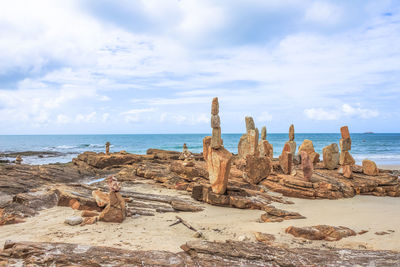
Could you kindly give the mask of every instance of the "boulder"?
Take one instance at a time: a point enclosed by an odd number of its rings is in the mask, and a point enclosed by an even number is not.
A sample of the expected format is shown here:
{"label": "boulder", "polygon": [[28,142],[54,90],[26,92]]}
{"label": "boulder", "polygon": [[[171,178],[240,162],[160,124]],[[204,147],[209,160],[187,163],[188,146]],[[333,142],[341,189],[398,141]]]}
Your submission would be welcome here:
{"label": "boulder", "polygon": [[259,139],[258,129],[253,129],[255,130],[249,130],[247,134],[242,135],[239,142],[238,147],[238,154],[239,158],[244,158],[248,155],[257,155],[258,153],[258,137]]}
{"label": "boulder", "polygon": [[337,241],[345,237],[351,236],[355,236],[356,232],[349,228],[341,226],[338,227],[326,225],[316,225],[318,226],[302,227],[297,227],[291,226],[286,229],[285,232],[290,234],[296,237],[299,237],[311,240]]}
{"label": "boulder", "polygon": [[354,159],[351,155],[350,152],[346,151],[342,151],[340,154],[340,156],[339,161],[340,165],[353,165],[355,164],[355,160]]}
{"label": "boulder", "polygon": [[292,141],[288,141],[284,144],[287,145],[288,145],[290,149],[289,152],[291,152],[293,155],[294,157],[296,153],[296,142]]}
{"label": "boulder", "polygon": [[342,139],[346,139],[350,138],[350,134],[349,131],[348,126],[344,126],[340,128]]}
{"label": "boulder", "polygon": [[340,150],[343,151],[347,151],[351,150],[351,140],[350,138],[342,139],[344,138],[340,139],[339,146],[340,144]]}
{"label": "boulder", "polygon": [[212,101],[211,112],[212,115],[218,115],[219,113],[219,106],[218,97],[214,97]]}
{"label": "boulder", "polygon": [[243,179],[252,184],[257,184],[267,177],[270,173],[271,169],[271,162],[269,158],[267,157],[260,157],[251,155],[247,155],[245,159],[245,164],[243,172]]}
{"label": "boulder", "polygon": [[304,179],[309,182],[311,178],[313,173],[313,163],[308,153],[304,151],[302,151],[301,154],[301,164],[303,172]]}
{"label": "boulder", "polygon": [[298,151],[300,155],[302,151],[307,152],[305,153],[312,154],[314,151],[315,153],[314,145],[313,147],[313,142],[311,140],[305,139],[301,145],[300,146]]}
{"label": "boulder", "polygon": [[212,128],[212,134],[211,143],[211,147],[215,149],[219,149],[222,145],[221,132],[221,128],[219,127],[215,127],[217,128]]}
{"label": "boulder", "polygon": [[220,128],[220,119],[219,115],[212,115],[211,118],[211,128]]}
{"label": "boulder", "polygon": [[218,149],[214,149],[208,144],[212,143],[208,140],[211,137],[205,137],[203,140],[203,150],[204,158],[206,162],[209,175],[209,178],[213,192],[219,194],[223,194],[225,193],[231,166],[232,154],[227,150],[223,147]]}
{"label": "boulder", "polygon": [[339,163],[339,157],[340,159],[339,153],[339,149],[337,144],[336,143],[332,143],[332,144],[327,146],[323,148],[323,163],[324,167],[330,170],[336,169]]}
{"label": "boulder", "polygon": [[367,159],[366,159],[362,161],[362,169],[364,174],[368,175],[375,176],[379,174],[379,170],[375,162]]}
{"label": "boulder", "polygon": [[100,221],[110,222],[121,223],[125,218],[126,214],[125,201],[124,199],[119,192],[117,192],[111,191],[109,195],[110,201],[109,203],[104,210],[100,213],[99,218]]}

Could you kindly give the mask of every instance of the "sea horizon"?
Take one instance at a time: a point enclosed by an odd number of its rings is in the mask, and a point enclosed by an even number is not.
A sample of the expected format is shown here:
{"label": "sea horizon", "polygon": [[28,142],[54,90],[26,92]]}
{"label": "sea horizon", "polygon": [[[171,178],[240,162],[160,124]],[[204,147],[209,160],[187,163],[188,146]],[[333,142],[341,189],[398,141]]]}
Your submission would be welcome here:
{"label": "sea horizon", "polygon": [[[136,154],[146,154],[147,149],[153,148],[176,151],[182,151],[183,143],[186,143],[190,151],[197,153],[202,152],[202,139],[212,133],[161,133],[153,134],[147,133],[145,134],[51,134],[9,135],[0,135],[0,152],[2,160],[14,160],[14,153],[32,151],[43,153],[23,157],[24,163],[31,164],[64,163],[69,162],[78,155],[86,151],[104,152],[106,141],[111,143],[110,152],[125,151]],[[381,165],[400,165],[400,133],[351,133],[352,141],[352,148],[351,152],[357,164],[361,164],[363,159],[370,159]],[[341,133],[296,133],[295,138],[297,149],[306,138],[313,141],[316,152],[320,153],[320,157],[322,161],[322,148],[332,143],[339,143]],[[274,147],[274,157],[279,157],[285,143],[288,139],[288,133],[267,133],[267,139]],[[224,147],[236,155],[239,140],[243,133],[223,133]],[[12,157],[6,156],[11,153]]]}

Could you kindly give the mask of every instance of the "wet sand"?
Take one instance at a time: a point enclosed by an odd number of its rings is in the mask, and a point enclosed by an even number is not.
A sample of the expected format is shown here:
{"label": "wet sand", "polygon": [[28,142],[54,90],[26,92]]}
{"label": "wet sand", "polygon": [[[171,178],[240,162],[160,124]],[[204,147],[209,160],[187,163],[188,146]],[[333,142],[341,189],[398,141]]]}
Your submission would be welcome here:
{"label": "wet sand", "polygon": [[[176,220],[174,216],[179,215],[203,233],[207,240],[239,240],[248,239],[255,242],[253,233],[257,231],[272,234],[276,237],[276,242],[287,244],[291,247],[310,247],[325,248],[330,247],[400,251],[399,243],[400,239],[400,198],[365,196],[357,196],[351,199],[329,200],[307,200],[290,198],[296,204],[288,205],[273,203],[276,207],[297,212],[308,218],[299,220],[290,220],[278,223],[261,223],[259,219],[263,211],[253,210],[244,210],[201,204],[206,210],[195,213],[158,213],[154,216],[143,216],[128,218],[121,224],[99,222],[93,225],[82,226],[71,226],[64,224],[65,217],[81,214],[67,207],[55,207],[41,212],[38,216],[27,219],[26,223],[2,226],[0,233],[0,245],[7,239],[22,241],[63,242],[116,247],[129,249],[150,250],[165,250],[174,252],[181,251],[180,246],[187,241],[196,239],[193,232],[181,224],[169,227]],[[288,226],[310,226],[319,224],[326,224],[334,226],[346,226],[358,232],[362,230],[368,230],[366,234],[345,238],[337,242],[317,241],[310,241],[293,237],[284,232]],[[148,184],[138,184],[129,189],[139,192],[178,195],[190,198],[187,192],[171,190]],[[376,235],[375,232],[394,230],[386,235]]]}

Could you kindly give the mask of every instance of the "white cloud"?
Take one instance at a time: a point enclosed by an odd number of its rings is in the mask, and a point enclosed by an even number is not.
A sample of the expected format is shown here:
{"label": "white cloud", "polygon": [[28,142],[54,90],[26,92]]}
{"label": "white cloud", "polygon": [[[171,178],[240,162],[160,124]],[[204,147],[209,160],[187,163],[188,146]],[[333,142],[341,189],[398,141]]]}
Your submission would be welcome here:
{"label": "white cloud", "polygon": [[257,119],[260,123],[263,122],[268,122],[272,121],[273,116],[270,113],[266,112],[262,112],[257,118]]}
{"label": "white cloud", "polygon": [[378,117],[379,113],[377,110],[362,108],[359,106],[353,107],[348,104],[343,104],[340,108],[334,109],[329,109],[331,110],[320,108],[314,108],[304,109],[304,113],[309,119],[320,120],[336,120],[340,119],[344,117],[352,117],[366,119]]}

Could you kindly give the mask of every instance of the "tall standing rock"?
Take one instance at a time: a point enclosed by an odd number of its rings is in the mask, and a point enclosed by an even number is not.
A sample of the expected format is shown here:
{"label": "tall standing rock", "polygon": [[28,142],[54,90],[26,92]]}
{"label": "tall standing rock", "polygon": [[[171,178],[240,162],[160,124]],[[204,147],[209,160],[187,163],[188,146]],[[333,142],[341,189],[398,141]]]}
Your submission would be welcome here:
{"label": "tall standing rock", "polygon": [[352,175],[351,166],[355,164],[355,161],[351,155],[349,151],[351,150],[351,140],[349,131],[348,126],[342,126],[340,130],[341,134],[340,145],[341,152],[340,155],[339,162],[342,167],[343,175],[347,178],[352,178]]}
{"label": "tall standing rock", "polygon": [[106,142],[105,147],[106,156],[107,155],[109,155],[110,151],[109,152],[110,148],[110,142]]}
{"label": "tall standing rock", "polygon": [[211,147],[215,149],[219,149],[222,145],[221,133],[219,113],[219,107],[218,98],[216,97],[212,100],[211,115],[211,122],[212,132]]}
{"label": "tall standing rock", "polygon": [[203,156],[206,162],[209,175],[210,184],[213,192],[219,194],[224,194],[226,190],[227,185],[230,172],[232,154],[227,150],[223,146],[223,141],[221,137],[221,133],[219,111],[219,107],[218,98],[216,97],[212,100],[211,113],[211,117],[212,137],[208,136],[203,139]]}
{"label": "tall standing rock", "polygon": [[304,178],[306,181],[310,181],[311,178],[313,173],[313,162],[308,153],[304,151],[301,151],[300,156],[301,154],[301,164],[303,172]]}
{"label": "tall standing rock", "polygon": [[293,154],[290,149],[290,146],[287,141],[287,143],[285,143],[282,153],[279,157],[279,163],[282,170],[284,174],[291,174],[293,162]]}
{"label": "tall standing rock", "polygon": [[292,123],[289,128],[289,141],[294,141],[295,135],[294,130],[294,126]]}
{"label": "tall standing rock", "polygon": [[249,116],[246,116],[245,119],[246,126],[246,130],[247,134],[250,130],[255,130],[255,124],[253,118]]}
{"label": "tall standing rock", "polygon": [[323,161],[324,167],[331,170],[336,169],[339,163],[339,148],[337,144],[336,143],[332,143],[332,144],[327,146],[323,148]]}
{"label": "tall standing rock", "polygon": [[261,135],[260,139],[263,141],[266,140],[267,133],[266,128],[266,126],[263,126],[261,130]]}

